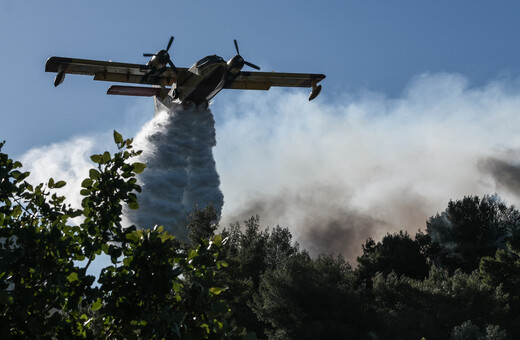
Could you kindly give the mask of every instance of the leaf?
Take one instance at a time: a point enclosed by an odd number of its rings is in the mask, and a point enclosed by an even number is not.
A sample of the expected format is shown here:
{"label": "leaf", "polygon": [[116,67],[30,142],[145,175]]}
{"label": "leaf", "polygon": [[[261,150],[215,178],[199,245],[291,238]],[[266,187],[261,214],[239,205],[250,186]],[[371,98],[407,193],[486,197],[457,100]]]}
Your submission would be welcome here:
{"label": "leaf", "polygon": [[93,181],[91,178],[87,178],[83,180],[81,184],[81,187],[86,188],[90,187],[92,185]]}
{"label": "leaf", "polygon": [[119,134],[115,129],[113,135],[115,143],[119,145],[120,144],[123,142],[123,138],[121,134]]}
{"label": "leaf", "polygon": [[12,172],[11,170],[11,175],[14,179],[18,179],[18,177],[22,174],[21,172],[17,170],[13,170]]}
{"label": "leaf", "polygon": [[172,240],[176,238],[174,236],[170,234],[165,232],[161,232],[160,236],[159,237],[163,243],[169,240]]}
{"label": "leaf", "polygon": [[22,181],[30,175],[30,173],[29,172],[25,172],[23,173],[17,170],[13,170],[11,173],[12,177],[16,179],[17,182],[21,182]]}
{"label": "leaf", "polygon": [[91,306],[91,310],[94,311],[99,310],[102,306],[102,302],[100,298],[98,298]]}
{"label": "leaf", "polygon": [[213,287],[212,286],[209,290],[210,293],[214,295],[218,295],[224,291],[225,291],[225,288]]}
{"label": "leaf", "polygon": [[172,285],[173,291],[177,293],[178,292],[180,291],[181,287],[180,283],[176,281],[173,281]]}
{"label": "leaf", "polygon": [[147,166],[148,165],[141,163],[137,162],[132,164],[133,170],[136,174],[138,174],[142,173]]}
{"label": "leaf", "polygon": [[214,245],[215,244],[218,248],[219,247],[222,245],[222,236],[220,234],[216,234],[218,235],[215,235],[212,241]]}
{"label": "leaf", "polygon": [[59,181],[54,184],[54,188],[61,188],[65,186],[66,184],[66,182],[64,181]]}
{"label": "leaf", "polygon": [[100,164],[102,160],[102,156],[98,154],[95,154],[90,157],[93,162],[96,163]]}
{"label": "leaf", "polygon": [[139,235],[137,231],[135,231],[126,235],[126,239],[133,242],[133,243],[137,243],[139,240],[140,235]]}
{"label": "leaf", "polygon": [[135,210],[139,209],[139,205],[137,201],[132,201],[134,202],[130,202],[128,205],[129,208],[133,210]]}
{"label": "leaf", "polygon": [[130,266],[131,262],[132,264],[133,257],[127,257],[123,259],[123,265],[127,267]]}
{"label": "leaf", "polygon": [[72,283],[73,282],[78,280],[78,274],[76,272],[72,272],[71,274],[67,276],[68,281]]}
{"label": "leaf", "polygon": [[23,211],[22,212],[22,208],[18,205],[16,206],[15,206],[11,214],[13,216],[11,217],[17,218],[21,215]]}
{"label": "leaf", "polygon": [[111,156],[109,152],[107,151],[105,151],[102,156],[103,164],[105,164],[109,162],[111,158]]}
{"label": "leaf", "polygon": [[90,169],[89,172],[89,177],[94,180],[99,179],[100,177],[100,172],[98,170],[94,169]]}

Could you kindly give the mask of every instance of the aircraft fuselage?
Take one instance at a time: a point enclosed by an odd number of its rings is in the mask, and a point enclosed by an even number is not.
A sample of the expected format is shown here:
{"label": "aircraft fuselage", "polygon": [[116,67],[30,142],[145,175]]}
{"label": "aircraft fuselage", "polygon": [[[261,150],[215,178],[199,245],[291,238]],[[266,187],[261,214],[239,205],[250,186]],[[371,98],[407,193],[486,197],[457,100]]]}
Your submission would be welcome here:
{"label": "aircraft fuselage", "polygon": [[197,105],[208,101],[221,91],[228,79],[230,72],[227,64],[220,56],[212,55],[201,59],[190,68],[187,76],[179,80],[174,88],[169,93],[174,99],[178,99],[182,102],[195,102]]}

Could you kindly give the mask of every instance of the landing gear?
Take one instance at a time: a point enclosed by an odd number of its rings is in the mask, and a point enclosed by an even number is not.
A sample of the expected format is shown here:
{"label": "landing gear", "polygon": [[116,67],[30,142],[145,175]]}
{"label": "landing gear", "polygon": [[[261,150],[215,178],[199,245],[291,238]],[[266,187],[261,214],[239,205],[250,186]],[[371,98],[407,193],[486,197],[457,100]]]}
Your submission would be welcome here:
{"label": "landing gear", "polygon": [[172,98],[174,99],[178,99],[180,94],[180,92],[176,87],[174,90],[173,88],[172,94]]}

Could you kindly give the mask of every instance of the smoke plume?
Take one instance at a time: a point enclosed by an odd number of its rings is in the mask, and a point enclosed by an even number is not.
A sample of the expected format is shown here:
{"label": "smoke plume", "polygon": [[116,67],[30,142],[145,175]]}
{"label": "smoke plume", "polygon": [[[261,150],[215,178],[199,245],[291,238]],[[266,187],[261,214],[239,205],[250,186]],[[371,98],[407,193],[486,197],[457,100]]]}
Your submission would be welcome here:
{"label": "smoke plume", "polygon": [[419,228],[424,229],[426,219],[446,209],[448,201],[470,195],[498,194],[509,204],[520,202],[518,163],[505,150],[520,150],[520,87],[512,81],[494,81],[480,87],[471,87],[463,76],[451,74],[424,75],[415,78],[398,98],[388,98],[381,94],[368,92],[338,95],[331,102],[326,93],[311,103],[307,102],[304,93],[272,90],[266,95],[244,94],[232,104],[219,108],[217,118],[218,144],[215,155],[226,200],[223,210],[224,224],[242,220],[259,212],[262,224],[287,226],[302,245],[313,253],[340,251],[350,260],[360,253],[363,241],[368,237],[379,239],[389,232],[407,229],[413,236]]}
{"label": "smoke plume", "polygon": [[134,145],[137,150],[144,150],[139,160],[147,165],[147,169],[138,177],[138,182],[142,187],[142,192],[138,197],[140,209],[135,211],[127,209],[124,216],[139,227],[146,227],[150,228],[156,225],[162,225],[176,236],[184,239],[187,235],[187,218],[195,207],[204,208],[211,203],[219,214],[223,204],[223,195],[219,188],[220,182],[216,169],[212,151],[216,143],[215,134],[215,124],[212,112],[201,106],[183,110],[182,105],[173,103],[171,107],[167,108],[161,105],[163,111],[157,112],[154,119],[145,125],[135,138]]}
{"label": "smoke plume", "polygon": [[520,196],[520,165],[518,161],[520,158],[520,151],[514,152],[505,152],[497,157],[489,157],[481,161],[480,165],[483,172],[488,173],[492,176],[501,190],[510,192],[517,196]]}

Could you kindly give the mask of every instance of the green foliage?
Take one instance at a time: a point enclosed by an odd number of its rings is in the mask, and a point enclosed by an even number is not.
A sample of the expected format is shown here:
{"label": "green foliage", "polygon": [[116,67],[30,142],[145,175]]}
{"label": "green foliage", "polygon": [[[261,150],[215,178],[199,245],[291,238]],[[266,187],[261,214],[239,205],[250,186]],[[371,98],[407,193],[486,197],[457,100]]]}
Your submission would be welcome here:
{"label": "green foliage", "polygon": [[[480,279],[478,273],[466,274],[459,270],[452,275],[437,267],[432,267],[428,277],[424,280],[415,280],[405,277],[399,277],[393,273],[385,277],[379,273],[374,280],[374,287],[372,291],[374,298],[373,304],[378,326],[377,333],[384,338],[393,338],[402,337],[406,339],[417,339],[423,336],[427,339],[448,339],[453,328],[470,319],[478,326],[483,327],[487,324],[502,320],[506,314],[507,297],[500,288],[495,288],[484,285]],[[402,334],[402,329],[406,329],[406,335]],[[402,328],[395,327],[398,323]]]}
{"label": "green foliage", "polygon": [[86,274],[86,268],[77,268],[73,261],[85,259],[85,249],[74,239],[81,238],[81,228],[67,225],[69,219],[80,215],[81,211],[73,209],[64,204],[64,198],[51,191],[52,188],[63,187],[63,182],[50,179],[46,185],[31,186],[25,179],[29,176],[29,172],[20,172],[21,163],[12,161],[6,154],[0,152],[0,322],[0,338],[51,336],[58,333],[67,336],[86,334],[86,321],[80,317],[79,308],[84,302],[84,296],[93,294],[92,284],[95,278]]}
{"label": "green foliage", "polygon": [[363,309],[361,298],[353,288],[354,275],[350,266],[341,257],[321,256],[316,259],[312,259],[304,252],[288,258],[275,268],[268,270],[262,277],[258,293],[255,297],[254,310],[260,319],[268,323],[270,327],[267,331],[270,339],[336,339],[340,338],[353,339],[358,339],[363,336],[369,319]]}
{"label": "green foliage", "polygon": [[508,339],[506,332],[502,330],[499,326],[495,325],[488,325],[484,331],[480,330],[477,326],[473,324],[471,320],[468,320],[460,325],[455,327],[451,333],[450,340],[504,340]]}
{"label": "green foliage", "polygon": [[380,273],[387,275],[393,272],[399,275],[404,275],[412,278],[421,279],[425,278],[428,274],[429,268],[426,257],[421,251],[420,244],[411,239],[408,233],[400,231],[399,233],[391,234],[387,234],[381,241],[376,243],[373,239],[369,238],[363,246],[363,254],[357,258],[358,264],[356,272],[360,284],[366,285],[370,286],[376,273]]}
{"label": "green foliage", "polygon": [[218,223],[219,217],[217,213],[211,203],[203,210],[196,208],[190,215],[189,222],[187,226],[189,233],[188,238],[193,245],[198,244],[204,240],[214,235],[215,232],[218,227]]}
{"label": "green foliage", "polygon": [[[438,254],[439,245],[433,242],[431,234],[418,232],[414,240],[405,232],[387,235],[379,242],[368,239],[363,248],[364,252],[358,259],[358,268],[352,270],[348,264],[339,259],[324,255],[314,259],[291,244],[291,235],[287,229],[277,228],[272,233],[260,231],[258,216],[247,221],[243,230],[238,223],[224,232],[229,241],[223,249],[223,255],[230,266],[216,276],[230,288],[223,294],[229,294],[234,311],[239,311],[231,317],[238,324],[246,325],[261,338],[278,339],[332,338],[431,339],[448,339],[457,327],[470,319],[483,339],[505,339],[509,336],[518,337],[514,321],[519,312],[512,313],[512,295],[518,292],[509,293],[502,287],[505,277],[497,275],[495,281],[487,283],[479,272],[466,273],[461,269],[450,271],[432,264],[434,255]],[[508,269],[512,280],[520,277],[516,270]],[[502,219],[510,222],[508,230],[515,230],[514,219]],[[508,208],[510,216],[515,216],[516,210]],[[518,256],[509,251],[509,256]],[[465,210],[470,213],[475,210]]]}
{"label": "green foliage", "polygon": [[505,326],[515,338],[520,337],[520,248],[512,242],[510,242],[507,249],[502,249],[497,251],[494,258],[490,257],[483,258],[480,264],[480,274],[484,283],[491,287],[495,287],[500,286],[508,296],[508,303],[507,308],[508,312],[502,322]]}
{"label": "green foliage", "polygon": [[[214,275],[219,262],[218,254],[222,241],[220,235],[201,241],[201,244],[187,252],[181,251],[178,241],[159,227],[152,230],[134,230],[126,235],[128,241],[122,251],[122,262],[103,269],[99,281],[103,299],[98,313],[103,315],[101,335],[111,338],[130,338],[138,336],[145,339],[158,338],[176,338],[201,339],[217,335],[222,338],[231,334],[225,316],[229,311],[226,301],[218,296],[225,288],[207,286],[198,282]],[[184,279],[180,275],[201,279],[190,282]]]}
{"label": "green foliage", "polygon": [[[74,209],[65,204],[65,199],[54,191],[64,186],[66,182],[51,179],[45,184],[33,186],[26,181],[30,173],[19,171],[22,165],[0,152],[0,326],[0,338],[145,338],[193,339],[242,337],[245,333],[243,329],[233,326],[227,320],[230,310],[227,302],[223,297],[226,286],[208,285],[223,265],[219,255],[224,242],[220,235],[206,235],[194,246],[183,245],[160,227],[153,230],[137,230],[133,226],[125,228],[120,224],[123,204],[137,209],[137,193],[141,191],[134,176],[144,170],[145,165],[141,163],[129,163],[130,159],[140,153],[132,150],[132,139],[124,140],[119,133],[113,132],[118,151],[112,155],[108,152],[90,157],[96,165],[82,183],[82,209]],[[102,270],[97,285],[94,277],[86,273],[94,258],[102,254],[109,256],[112,264]],[[79,217],[83,221],[78,225],[72,220]]]}
{"label": "green foliage", "polygon": [[496,250],[505,248],[507,240],[520,229],[520,213],[513,206],[507,207],[496,195],[492,196],[485,195],[482,199],[476,196],[469,196],[457,201],[450,201],[446,210],[427,221],[427,232],[434,244],[434,250],[432,254],[432,259],[436,264],[453,272],[458,268],[468,273],[478,268],[480,259],[487,256],[493,256]]}
{"label": "green foliage", "polygon": [[265,330],[268,325],[257,317],[253,308],[254,296],[258,291],[261,278],[267,270],[275,268],[286,259],[299,254],[299,244],[292,244],[292,236],[287,228],[276,227],[271,230],[267,229],[260,231],[259,216],[255,216],[245,221],[244,230],[238,222],[222,232],[227,241],[222,250],[222,257],[228,266],[218,273],[218,282],[229,289],[223,294],[231,303],[233,313],[232,317],[236,324],[240,325],[257,334],[261,338],[265,336]]}
{"label": "green foliage", "polygon": [[459,326],[455,326],[451,334],[450,340],[472,340],[481,339],[482,335],[478,327],[473,324],[470,319]]}

